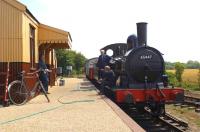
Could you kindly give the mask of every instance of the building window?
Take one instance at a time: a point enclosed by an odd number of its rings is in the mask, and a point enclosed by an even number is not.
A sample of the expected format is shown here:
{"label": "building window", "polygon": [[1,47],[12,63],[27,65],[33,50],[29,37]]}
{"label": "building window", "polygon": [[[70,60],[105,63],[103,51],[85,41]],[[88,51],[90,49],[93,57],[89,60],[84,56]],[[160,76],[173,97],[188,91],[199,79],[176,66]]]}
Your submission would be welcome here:
{"label": "building window", "polygon": [[35,66],[35,29],[31,24],[30,27],[30,60],[31,68],[34,68]]}

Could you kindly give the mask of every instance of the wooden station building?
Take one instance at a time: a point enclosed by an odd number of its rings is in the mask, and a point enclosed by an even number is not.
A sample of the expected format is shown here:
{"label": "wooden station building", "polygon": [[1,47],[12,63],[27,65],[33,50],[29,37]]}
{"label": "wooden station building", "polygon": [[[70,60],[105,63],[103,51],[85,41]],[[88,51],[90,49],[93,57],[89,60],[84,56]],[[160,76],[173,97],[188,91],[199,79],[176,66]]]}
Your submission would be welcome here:
{"label": "wooden station building", "polygon": [[[71,48],[71,43],[72,41],[70,33],[62,30],[45,25],[40,23],[32,14],[27,8],[26,6],[16,0],[0,0],[0,72],[6,72],[8,63],[9,61],[10,73],[9,82],[16,79],[16,74],[22,71],[30,72],[38,69],[39,54],[44,52],[45,56],[45,62],[49,68],[53,71],[50,75],[50,85],[55,85],[56,69],[56,57],[54,49],[60,48],[69,49]],[[0,83],[4,83],[5,79],[0,75]],[[4,90],[0,86],[0,96],[2,95]],[[31,86],[31,80],[29,84]]]}

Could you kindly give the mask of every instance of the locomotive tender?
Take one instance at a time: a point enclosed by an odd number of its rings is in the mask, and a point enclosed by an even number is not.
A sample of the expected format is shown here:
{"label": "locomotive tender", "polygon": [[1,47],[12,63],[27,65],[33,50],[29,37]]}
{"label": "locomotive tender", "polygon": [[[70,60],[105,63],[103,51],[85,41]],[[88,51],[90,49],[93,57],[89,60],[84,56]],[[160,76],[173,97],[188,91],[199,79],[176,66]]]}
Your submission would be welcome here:
{"label": "locomotive tender", "polygon": [[[111,94],[112,99],[117,103],[122,104],[131,104],[135,106],[139,109],[143,109],[146,105],[155,115],[165,114],[165,103],[182,102],[184,99],[184,90],[181,88],[170,88],[168,85],[168,78],[165,74],[165,67],[164,60],[161,53],[156,49],[147,45],[147,23],[141,22],[143,23],[137,23],[137,36],[133,35],[130,35],[127,40],[127,43],[119,43],[108,45],[101,49],[105,50],[105,53],[108,53],[109,50],[113,52],[112,58],[110,62],[110,65],[114,72],[116,76],[116,80],[119,79],[121,84],[118,86],[113,86],[112,88],[106,89],[107,93]],[[97,71],[96,64],[98,58],[92,58],[86,62],[86,77],[92,80],[97,80]]]}

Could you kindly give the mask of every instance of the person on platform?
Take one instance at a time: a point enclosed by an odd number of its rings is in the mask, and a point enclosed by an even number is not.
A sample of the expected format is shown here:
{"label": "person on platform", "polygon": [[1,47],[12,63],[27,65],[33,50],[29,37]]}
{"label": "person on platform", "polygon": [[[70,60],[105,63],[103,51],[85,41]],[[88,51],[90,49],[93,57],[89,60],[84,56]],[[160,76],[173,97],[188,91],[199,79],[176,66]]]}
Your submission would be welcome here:
{"label": "person on platform", "polygon": [[39,69],[43,69],[45,71],[41,71],[39,75],[39,78],[41,81],[47,94],[51,94],[48,92],[48,87],[49,81],[48,76],[48,72],[52,71],[50,70],[48,70],[46,65],[44,61],[45,59],[43,58],[45,58],[44,54],[40,54],[39,59],[39,64],[38,65]]}

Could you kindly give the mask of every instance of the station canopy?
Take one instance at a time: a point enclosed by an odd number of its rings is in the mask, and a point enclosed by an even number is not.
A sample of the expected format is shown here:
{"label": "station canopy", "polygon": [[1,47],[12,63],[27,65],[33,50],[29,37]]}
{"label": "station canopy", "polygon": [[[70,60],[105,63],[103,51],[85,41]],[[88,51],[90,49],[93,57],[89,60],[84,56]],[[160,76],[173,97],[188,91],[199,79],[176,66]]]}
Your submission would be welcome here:
{"label": "station canopy", "polygon": [[39,37],[39,46],[42,46],[55,49],[60,48],[65,48],[70,49],[71,47],[71,43],[72,41],[71,36],[69,32],[65,31],[55,28],[42,24],[39,24],[38,39]]}

